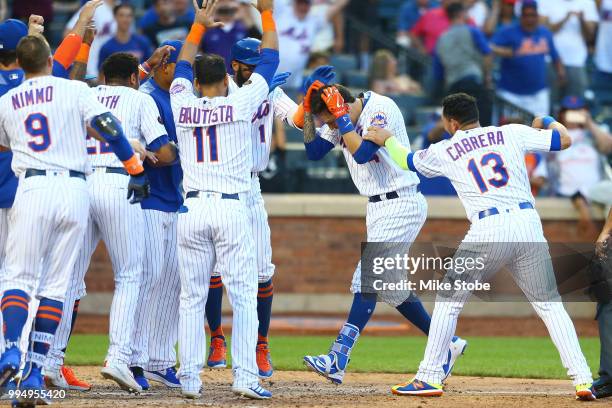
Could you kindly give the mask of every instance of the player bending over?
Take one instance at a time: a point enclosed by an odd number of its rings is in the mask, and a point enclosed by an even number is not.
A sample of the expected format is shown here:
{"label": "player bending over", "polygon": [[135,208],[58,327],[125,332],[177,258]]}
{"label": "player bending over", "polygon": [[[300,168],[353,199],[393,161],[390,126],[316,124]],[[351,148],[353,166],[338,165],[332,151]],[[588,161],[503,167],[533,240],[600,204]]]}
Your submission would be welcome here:
{"label": "player bending over", "polygon": [[[393,161],[386,148],[380,149],[375,143],[362,139],[368,128],[375,127],[387,129],[409,151],[410,144],[401,112],[395,103],[389,98],[370,91],[355,98],[342,86],[324,86],[319,82],[314,82],[309,88],[304,101],[304,142],[309,160],[319,160],[335,146],[340,144],[352,178],[361,195],[369,197],[366,216],[367,242],[403,243],[402,251],[407,253],[419,232],[426,218],[427,204],[418,187],[418,178],[415,173],[400,168]],[[360,260],[354,273],[351,288],[354,297],[348,318],[328,353],[318,356],[305,356],[304,361],[310,369],[336,383],[342,383],[352,349],[375,309],[376,301],[372,296],[362,294],[361,278],[362,274]],[[380,294],[380,298],[395,308],[427,335],[430,328],[430,318],[417,296],[407,291],[386,291]],[[450,375],[454,363],[468,344],[465,340],[455,337],[446,342],[445,378]],[[326,124],[321,129],[315,130],[314,115]]]}
{"label": "player bending over", "polygon": [[[479,280],[489,277],[503,267],[507,267],[537,313],[544,322],[576,389],[576,398],[582,400],[594,400],[591,372],[581,350],[573,324],[563,306],[557,287],[551,260],[539,216],[535,209],[524,159],[526,151],[558,151],[570,146],[571,140],[565,127],[550,117],[536,118],[531,127],[515,124],[499,127],[491,126],[482,128],[479,123],[479,115],[475,98],[461,93],[448,96],[443,100],[443,123],[452,138],[432,145],[427,149],[412,153],[401,145],[401,141],[385,129],[370,128],[365,138],[387,148],[395,162],[403,168],[418,172],[427,177],[445,176],[450,180],[465,208],[471,225],[455,256],[486,256],[485,269],[468,271],[461,274],[448,270],[445,279],[452,283],[459,279],[465,282]],[[415,378],[410,382],[393,386],[392,393],[403,395],[438,396],[443,394],[442,381],[445,375],[443,368],[448,343],[454,334],[459,314],[472,292],[465,290],[438,292],[425,354]]]}
{"label": "player bending over", "polygon": [[[61,317],[63,304],[76,258],[81,248],[88,219],[89,201],[85,176],[90,170],[86,147],[86,124],[94,128],[99,136],[108,143],[131,177],[125,181],[128,185],[128,196],[134,196],[134,202],[138,202],[148,195],[149,185],[143,168],[126,138],[118,121],[96,98],[94,92],[83,83],[50,76],[53,62],[48,43],[40,36],[26,36],[17,45],[17,60],[25,74],[25,82],[0,98],[0,146],[10,146],[13,152],[12,168],[19,179],[19,183],[10,221],[7,249],[6,270],[1,282],[3,288],[2,309],[6,349],[0,358],[0,387],[4,387],[19,369],[21,356],[18,346],[28,314],[28,306],[32,296],[36,296],[40,301],[30,338],[29,350],[25,358],[25,366],[18,387],[23,390],[42,390],[44,386],[41,370]],[[46,396],[40,393],[24,393],[16,403],[29,405]]]}

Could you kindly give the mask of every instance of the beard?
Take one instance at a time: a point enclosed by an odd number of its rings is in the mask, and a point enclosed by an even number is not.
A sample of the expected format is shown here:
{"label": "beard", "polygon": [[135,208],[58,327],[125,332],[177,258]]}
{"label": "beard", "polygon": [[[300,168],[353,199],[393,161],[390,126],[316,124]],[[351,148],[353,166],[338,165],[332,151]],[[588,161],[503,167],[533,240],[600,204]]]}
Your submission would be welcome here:
{"label": "beard", "polygon": [[243,86],[248,80],[250,78],[247,78],[244,74],[244,70],[241,68],[239,68],[236,73],[236,82],[239,87]]}

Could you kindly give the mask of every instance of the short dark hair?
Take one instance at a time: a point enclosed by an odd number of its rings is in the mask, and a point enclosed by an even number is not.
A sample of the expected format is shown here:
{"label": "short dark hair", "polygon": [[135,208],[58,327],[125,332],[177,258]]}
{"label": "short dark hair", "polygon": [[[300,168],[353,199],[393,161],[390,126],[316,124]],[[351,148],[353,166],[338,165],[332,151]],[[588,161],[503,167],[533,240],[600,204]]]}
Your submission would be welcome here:
{"label": "short dark hair", "polygon": [[0,49],[0,64],[7,66],[16,62],[17,57],[16,50],[8,50]]}
{"label": "short dark hair", "polygon": [[479,120],[479,110],[478,110],[476,98],[465,93],[455,93],[457,94],[452,94],[445,97],[442,102],[443,110],[443,116],[449,119],[453,119],[457,121],[462,125],[478,122]]}
{"label": "short dark hair", "polygon": [[210,54],[206,53],[196,58],[194,65],[195,77],[201,85],[208,85],[217,83],[224,80],[227,74],[227,71],[225,61],[221,56],[214,54]]}
{"label": "short dark hair", "polygon": [[22,38],[19,42],[16,49],[17,61],[25,73],[37,73],[42,71],[46,66],[48,59],[51,55],[51,51],[48,43],[42,36],[34,35],[29,35]]}
{"label": "short dark hair", "polygon": [[321,97],[324,90],[332,86],[336,87],[346,103],[351,103],[355,102],[356,98],[352,95],[349,89],[339,84],[332,85],[328,85],[321,88],[315,92],[311,96],[311,112],[316,115],[322,113],[324,110],[327,111],[327,107]]}
{"label": "short dark hair", "polygon": [[118,11],[122,8],[126,8],[130,9],[134,14],[134,7],[129,3],[122,2],[113,7],[113,15],[116,15]]}
{"label": "short dark hair", "polygon": [[129,80],[132,74],[138,75],[138,67],[139,61],[134,55],[123,52],[118,52],[110,55],[103,63],[101,68],[106,82],[115,80],[125,81]]}
{"label": "short dark hair", "polygon": [[453,2],[446,7],[446,13],[448,17],[449,20],[453,20],[457,18],[463,13],[465,9],[463,3],[459,2]]}

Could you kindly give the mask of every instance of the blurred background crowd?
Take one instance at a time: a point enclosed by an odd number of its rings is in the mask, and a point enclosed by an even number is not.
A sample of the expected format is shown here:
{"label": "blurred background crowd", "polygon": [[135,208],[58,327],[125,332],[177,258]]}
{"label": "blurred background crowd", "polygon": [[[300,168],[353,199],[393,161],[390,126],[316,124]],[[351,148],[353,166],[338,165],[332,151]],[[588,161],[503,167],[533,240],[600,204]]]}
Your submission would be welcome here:
{"label": "blurred background crowd", "polygon": [[[303,76],[316,66],[330,64],[336,67],[339,81],[356,92],[370,90],[392,97],[400,106],[414,148],[421,148],[449,136],[441,126],[438,103],[444,94],[461,91],[478,97],[482,124],[529,123],[534,115],[553,114],[570,129],[575,142],[569,150],[549,155],[530,154],[526,158],[535,195],[567,197],[575,205],[586,228],[591,228],[589,208],[592,202],[612,205],[612,174],[607,158],[612,152],[612,136],[609,129],[612,124],[612,0],[277,0],[275,14],[279,33],[281,62],[279,72],[290,71],[292,75],[283,89],[299,102]],[[184,39],[193,17],[192,0],[107,0],[94,16],[97,34],[91,49],[88,75],[95,81],[99,67],[106,57],[117,51],[131,52],[144,61],[156,46],[168,39]],[[262,190],[269,192],[351,193],[355,191],[340,154],[330,155],[322,162],[307,162],[304,152],[301,133],[277,123],[272,161],[262,178]],[[260,37],[259,20],[248,0],[221,0],[215,14],[226,26],[208,31],[201,44],[202,51],[224,56],[231,73],[230,46],[243,37]],[[41,14],[45,20],[45,34],[52,45],[57,45],[67,29],[71,28],[83,2],[79,0],[0,0],[0,18],[17,18],[27,21],[29,14]],[[422,180],[422,190],[429,195],[454,195],[454,191],[447,180]]]}

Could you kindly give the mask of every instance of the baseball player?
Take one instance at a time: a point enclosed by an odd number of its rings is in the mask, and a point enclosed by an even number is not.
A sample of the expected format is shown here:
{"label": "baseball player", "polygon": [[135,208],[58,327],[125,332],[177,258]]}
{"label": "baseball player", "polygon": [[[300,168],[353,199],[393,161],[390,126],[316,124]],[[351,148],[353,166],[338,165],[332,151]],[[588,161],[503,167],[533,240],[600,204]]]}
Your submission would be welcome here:
{"label": "baseball player", "polygon": [[[81,246],[86,227],[89,204],[85,175],[90,172],[85,139],[85,125],[89,124],[102,139],[107,141],[131,177],[128,182],[128,196],[133,196],[133,202],[138,202],[148,194],[148,183],[143,168],[126,138],[118,122],[106,108],[98,102],[94,94],[85,84],[51,76],[52,60],[49,46],[42,36],[25,36],[17,46],[17,60],[25,74],[25,81],[0,98],[0,145],[9,145],[14,154],[12,168],[19,180],[14,206],[9,222],[6,257],[6,270],[1,281],[3,290],[2,309],[5,331],[5,350],[0,359],[0,386],[4,386],[19,369],[21,356],[18,345],[28,313],[28,305],[33,294],[40,300],[30,338],[30,344],[25,366],[19,385],[20,389],[45,389],[41,372],[49,347],[62,315],[63,304],[75,261]],[[44,397],[39,393],[26,394],[17,403],[31,403]]]}
{"label": "baseball player", "polygon": [[[260,378],[270,378],[273,373],[268,340],[273,294],[272,278],[275,268],[272,262],[272,254],[269,225],[259,182],[259,173],[267,168],[269,159],[274,119],[278,118],[291,126],[296,126],[292,120],[298,113],[298,105],[289,98],[280,87],[291,73],[282,73],[275,76],[270,87],[271,91],[252,118],[252,154],[253,166],[251,170],[251,189],[246,199],[249,217],[255,239],[258,280],[257,312],[259,320],[256,359]],[[206,306],[206,315],[211,334],[211,343],[207,360],[207,365],[212,368],[226,367],[226,346],[224,334],[221,325],[221,308],[223,289],[221,281],[221,271],[216,267],[212,274]],[[261,40],[246,37],[233,45],[231,52],[233,69],[235,73],[229,84],[229,95],[235,92],[249,80],[255,66],[260,61]],[[331,67],[321,67],[313,72],[310,80],[317,78],[331,82],[335,75]]]}
{"label": "baseball player", "polygon": [[[427,204],[418,187],[418,178],[415,173],[402,170],[392,160],[389,152],[370,141],[364,141],[362,137],[371,126],[388,129],[409,150],[410,143],[400,110],[391,99],[370,91],[355,98],[342,86],[325,86],[316,80],[308,90],[304,100],[304,142],[309,160],[318,160],[340,143],[353,180],[362,195],[369,197],[366,217],[367,233],[367,242],[384,242],[401,243],[407,253],[426,219]],[[341,329],[328,354],[303,357],[308,368],[337,384],[342,383],[352,348],[369,320],[377,301],[370,296],[361,294],[361,260],[357,265],[353,278],[351,288],[354,298],[347,321]],[[430,318],[417,297],[407,291],[382,292],[380,298],[397,309],[400,313],[426,334],[430,331]],[[446,342],[447,358],[445,365],[445,376],[449,375],[456,360],[463,352],[467,344],[465,340],[456,337]],[[315,132],[314,115],[326,125]]]}
{"label": "baseball player", "polygon": [[[412,153],[385,129],[370,128],[365,138],[387,148],[394,162],[403,168],[417,171],[427,177],[445,176],[453,183],[472,225],[454,257],[478,256],[487,258],[483,270],[473,269],[462,274],[448,270],[445,279],[455,287],[455,282],[470,282],[487,277],[506,266],[546,326],[576,389],[576,398],[582,400],[594,400],[591,372],[581,351],[573,324],[565,310],[557,290],[555,277],[540,219],[534,208],[534,199],[530,189],[524,158],[526,151],[556,151],[568,148],[571,140],[566,128],[551,117],[535,118],[532,128],[522,125],[480,127],[478,111],[475,98],[461,93],[447,96],[443,102],[443,121],[445,129],[453,138],[431,145],[428,149]],[[414,379],[407,383],[397,385],[392,388],[393,393],[401,395],[437,396],[443,394],[442,381],[445,375],[442,368],[446,354],[446,346],[454,334],[459,313],[471,294],[469,290],[460,288],[453,291],[438,292],[432,319],[432,323],[424,358]]]}
{"label": "baseball player", "polygon": [[[263,37],[261,45],[261,59],[251,75],[248,83],[227,96],[229,79],[223,58],[209,54],[203,56],[192,66],[201,38],[207,28],[220,26],[213,20],[215,1],[208,2],[201,10],[196,4],[196,18],[180,54],[170,92],[173,112],[176,121],[181,163],[184,173],[183,185],[186,192],[185,209],[179,216],[178,237],[181,290],[179,321],[180,379],[183,396],[191,398],[200,398],[202,384],[200,377],[205,355],[200,343],[204,336],[204,312],[210,279],[215,263],[221,272],[234,312],[232,336],[232,351],[234,380],[232,389],[234,393],[255,399],[271,398],[271,393],[259,385],[256,360],[257,310],[257,274],[255,258],[255,246],[251,229],[245,227],[249,222],[247,197],[252,187],[252,119],[268,96],[271,82],[278,64],[278,40],[272,15],[273,0],[258,0],[258,8],[262,14]],[[193,82],[194,71],[197,90],[202,98],[194,96]]]}
{"label": "baseball player", "polygon": [[[131,355],[131,334],[141,281],[144,225],[141,207],[130,205],[125,199],[127,173],[115,156],[109,154],[109,145],[89,137],[87,149],[93,172],[88,178],[90,201],[89,223],[85,235],[85,243],[77,259],[71,283],[64,306],[64,316],[58,330],[58,336],[51,349],[45,367],[46,376],[53,378],[60,377],[64,353],[71,327],[72,313],[76,299],[81,299],[85,294],[84,278],[92,255],[100,240],[105,242],[115,273],[115,291],[110,313],[110,344],[102,373],[105,378],[119,378],[121,387],[129,391],[142,391],[128,367]],[[130,53],[114,53],[101,65],[106,84],[93,88],[97,97],[121,123],[127,137],[136,145],[144,144],[157,155],[151,157],[158,161],[156,165],[172,163],[176,157],[175,147],[169,143],[165,128],[160,122],[157,107],[150,96],[137,91],[139,84],[138,60]],[[145,154],[144,147],[134,149]]]}
{"label": "baseball player", "polygon": [[[144,166],[151,183],[151,195],[141,203],[144,215],[144,243],[143,272],[136,310],[136,314],[132,337],[132,355],[130,364],[133,375],[143,390],[149,389],[149,380],[154,380],[172,388],[180,387],[175,368],[177,362],[175,347],[178,337],[178,320],[180,285],[177,251],[177,221],[178,213],[183,201],[180,189],[182,170],[178,161],[169,166],[157,167],[146,161]],[[173,50],[165,63],[154,69],[152,78],[141,85],[140,91],[150,95],[156,103],[161,120],[171,142],[177,142],[175,125],[171,107],[169,90],[178,56],[182,46],[182,41],[166,41],[161,46],[171,46]]]}

